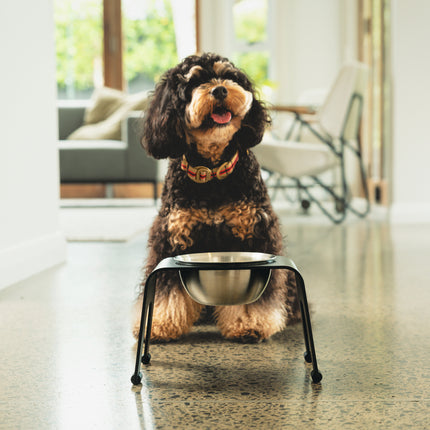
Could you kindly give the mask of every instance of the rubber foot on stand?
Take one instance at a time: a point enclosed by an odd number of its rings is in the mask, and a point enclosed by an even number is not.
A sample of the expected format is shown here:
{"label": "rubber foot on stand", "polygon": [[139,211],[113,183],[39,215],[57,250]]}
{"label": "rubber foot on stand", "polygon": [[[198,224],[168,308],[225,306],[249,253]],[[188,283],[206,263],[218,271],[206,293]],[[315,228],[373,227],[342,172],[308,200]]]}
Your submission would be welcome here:
{"label": "rubber foot on stand", "polygon": [[131,381],[133,385],[137,385],[141,384],[142,377],[141,373],[137,374],[133,374],[131,378]]}
{"label": "rubber foot on stand", "polygon": [[312,358],[310,353],[309,351],[305,351],[304,356],[304,358],[307,363],[311,363],[312,362]]}
{"label": "rubber foot on stand", "polygon": [[146,364],[145,365],[149,364],[151,359],[151,355],[148,353],[147,355],[143,355],[141,359],[142,364]]}
{"label": "rubber foot on stand", "polygon": [[313,382],[315,383],[319,383],[322,379],[323,378],[321,373],[319,371],[315,370],[314,369],[311,373],[311,377]]}

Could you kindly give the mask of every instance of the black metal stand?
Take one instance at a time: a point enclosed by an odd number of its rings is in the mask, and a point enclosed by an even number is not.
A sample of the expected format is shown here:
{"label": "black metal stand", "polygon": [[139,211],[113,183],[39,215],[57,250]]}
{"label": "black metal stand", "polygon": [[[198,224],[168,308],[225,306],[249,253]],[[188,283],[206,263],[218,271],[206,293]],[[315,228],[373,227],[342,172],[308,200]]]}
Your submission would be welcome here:
{"label": "black metal stand", "polygon": [[[143,299],[141,320],[137,348],[135,370],[131,378],[131,382],[135,385],[141,384],[142,375],[140,372],[141,363],[145,364],[149,364],[151,357],[149,350],[156,283],[157,273],[164,270],[237,270],[251,269],[257,267],[262,267],[270,269],[287,269],[293,271],[295,274],[298,297],[300,305],[303,327],[305,346],[306,350],[304,354],[305,361],[312,364],[311,378],[314,383],[321,382],[322,376],[318,369],[313,337],[304,281],[293,261],[286,257],[280,256],[276,256],[268,261],[261,262],[239,263],[199,263],[181,262],[172,257],[167,258],[161,261],[151,273],[146,280]],[[143,345],[144,350],[142,355]]]}

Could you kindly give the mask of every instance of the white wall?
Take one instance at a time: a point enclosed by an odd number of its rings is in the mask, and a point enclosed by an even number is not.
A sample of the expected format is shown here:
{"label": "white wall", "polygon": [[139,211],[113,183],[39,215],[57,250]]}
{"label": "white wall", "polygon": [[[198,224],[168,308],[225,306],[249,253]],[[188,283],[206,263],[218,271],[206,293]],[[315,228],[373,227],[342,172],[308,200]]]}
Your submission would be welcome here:
{"label": "white wall", "polygon": [[[273,67],[273,80],[279,85],[272,103],[294,103],[304,90],[318,88],[329,88],[343,62],[352,59],[356,59],[356,20],[357,0],[273,0],[273,22],[270,29],[273,36],[271,46]],[[231,0],[200,0],[200,50],[215,52],[228,57],[232,51],[230,26],[232,21],[229,11]]]}
{"label": "white wall", "polygon": [[65,260],[65,241],[59,230],[58,214],[59,208],[57,135],[54,36],[52,1],[15,0],[0,3],[0,44],[2,55],[2,63],[0,69],[0,92],[2,100],[0,106],[0,289]]}
{"label": "white wall", "polygon": [[429,166],[430,154],[430,134],[427,130],[430,116],[430,59],[429,48],[430,34],[430,2],[426,0],[392,0],[392,56],[393,100],[393,171],[392,186],[393,204],[391,209],[392,221],[397,222],[430,222],[430,170]]}
{"label": "white wall", "polygon": [[340,36],[341,25],[339,0],[326,0],[322,1],[306,0],[277,0],[277,7],[275,33],[278,53],[277,60],[278,67],[276,79],[279,83],[278,103],[295,102],[303,91],[315,88],[326,88],[331,85],[342,63],[341,53],[342,41]]}

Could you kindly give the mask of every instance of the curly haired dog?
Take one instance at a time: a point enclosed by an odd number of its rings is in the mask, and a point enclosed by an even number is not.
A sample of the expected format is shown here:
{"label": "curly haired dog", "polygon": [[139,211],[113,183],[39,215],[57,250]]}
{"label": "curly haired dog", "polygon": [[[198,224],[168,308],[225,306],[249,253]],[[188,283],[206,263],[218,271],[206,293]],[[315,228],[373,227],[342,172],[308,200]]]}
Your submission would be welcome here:
{"label": "curly haired dog", "polygon": [[[155,158],[171,158],[162,194],[160,211],[151,228],[149,238],[149,254],[146,267],[147,276],[163,258],[186,253],[217,251],[254,251],[277,254],[282,254],[282,235],[255,157],[249,149],[259,143],[270,119],[246,75],[225,58],[212,54],[188,57],[175,67],[166,72],[156,87],[152,100],[144,118],[142,143],[147,152]],[[217,325],[224,337],[251,342],[265,339],[284,328],[287,322],[298,319],[299,312],[295,286],[285,271],[274,270],[263,296],[257,301],[249,305],[219,306],[213,311]],[[168,271],[161,274],[157,281],[151,337],[158,340],[175,339],[188,332],[198,319],[204,307],[191,299],[182,287],[177,273]],[[140,316],[136,315],[134,334],[138,336]],[[136,308],[141,307],[142,292]]]}

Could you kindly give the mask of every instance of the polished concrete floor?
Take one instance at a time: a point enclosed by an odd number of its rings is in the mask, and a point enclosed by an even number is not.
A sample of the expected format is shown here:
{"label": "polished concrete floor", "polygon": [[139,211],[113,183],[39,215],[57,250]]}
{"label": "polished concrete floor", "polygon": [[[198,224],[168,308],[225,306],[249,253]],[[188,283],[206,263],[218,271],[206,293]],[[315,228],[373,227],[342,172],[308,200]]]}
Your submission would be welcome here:
{"label": "polished concrete floor", "polygon": [[430,429],[430,225],[393,226],[378,215],[363,221],[350,216],[345,224],[336,227],[320,217],[290,217],[288,213],[281,213],[290,256],[296,262],[306,282],[319,365],[324,377],[320,385],[311,383],[309,366],[303,360],[303,338],[300,324],[292,326],[266,343],[244,345],[223,340],[213,326],[200,326],[178,342],[152,345],[152,363],[144,369],[143,386],[134,389],[130,383],[136,346],[130,330],[130,308],[140,276],[139,268],[146,254],[146,235],[126,243],[69,243],[68,262],[0,292],[0,429],[271,429],[275,428],[350,429]]}

